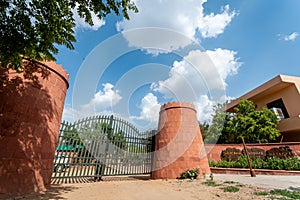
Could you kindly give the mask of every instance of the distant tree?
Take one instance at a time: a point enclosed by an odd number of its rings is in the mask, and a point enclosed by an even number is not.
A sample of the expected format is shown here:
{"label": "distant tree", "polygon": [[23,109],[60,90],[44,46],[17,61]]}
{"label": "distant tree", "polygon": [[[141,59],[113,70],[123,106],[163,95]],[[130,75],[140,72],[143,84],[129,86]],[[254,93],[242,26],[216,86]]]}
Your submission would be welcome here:
{"label": "distant tree", "polygon": [[224,105],[226,104],[218,104],[214,106],[214,111],[215,113],[213,117],[211,125],[208,127],[206,135],[204,138],[204,142],[207,143],[227,143],[227,138],[228,138],[230,134],[229,135],[228,127],[232,118],[232,115],[229,113],[223,111]]}
{"label": "distant tree", "polygon": [[205,120],[203,123],[199,122],[199,126],[203,140],[206,138],[209,127],[209,122],[208,124]]}
{"label": "distant tree", "polygon": [[92,16],[92,11],[96,14],[100,20],[112,12],[118,15],[122,13],[125,18],[129,19],[128,10],[138,12],[133,0],[101,0],[97,1],[93,0],[13,0],[2,0],[0,4],[0,66],[7,69],[14,69],[18,71],[22,70],[22,60],[25,59],[32,61],[55,60],[53,55],[58,53],[57,45],[63,45],[70,49],[74,49],[72,42],[76,42],[74,34],[75,21],[73,9],[76,9],[80,17],[85,19],[88,24],[93,25]]}

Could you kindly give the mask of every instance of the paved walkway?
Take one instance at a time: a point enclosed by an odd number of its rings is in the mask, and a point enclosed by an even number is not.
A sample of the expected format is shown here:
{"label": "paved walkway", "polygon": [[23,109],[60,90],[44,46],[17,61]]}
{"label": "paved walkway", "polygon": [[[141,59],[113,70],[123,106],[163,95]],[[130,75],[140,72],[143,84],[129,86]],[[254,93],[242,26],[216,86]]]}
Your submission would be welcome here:
{"label": "paved walkway", "polygon": [[215,180],[228,181],[233,181],[238,182],[243,184],[247,184],[254,185],[260,187],[275,189],[287,189],[295,191],[300,191],[300,176],[288,176],[268,175],[256,175],[256,177],[251,177],[249,173],[249,175],[243,175],[223,174],[214,174],[214,178]]}

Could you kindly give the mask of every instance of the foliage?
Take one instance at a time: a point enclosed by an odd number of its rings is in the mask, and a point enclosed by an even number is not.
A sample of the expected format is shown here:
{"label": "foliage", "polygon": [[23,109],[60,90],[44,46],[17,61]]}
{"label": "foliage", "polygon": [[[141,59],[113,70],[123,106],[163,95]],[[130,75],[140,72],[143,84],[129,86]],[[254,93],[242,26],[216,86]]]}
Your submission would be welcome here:
{"label": "foliage", "polygon": [[231,128],[233,133],[236,133],[236,136],[233,141],[235,143],[242,143],[242,137],[244,137],[246,143],[267,142],[274,141],[280,136],[280,132],[277,128],[277,122],[278,122],[276,114],[266,108],[259,111],[256,110],[255,106],[252,101],[246,100],[240,100],[240,102],[235,110],[237,114],[234,117],[232,121],[233,125]]}
{"label": "foliage", "polygon": [[279,195],[293,199],[300,199],[300,194],[299,192],[295,192],[294,190],[294,192],[284,189],[286,190],[278,189],[274,189],[276,190],[272,190],[271,189],[270,194],[275,195]]}
{"label": "foliage", "polygon": [[269,194],[268,192],[264,191],[257,191],[259,192],[254,192],[255,195],[260,196],[265,196]]}
{"label": "foliage", "polygon": [[58,53],[57,45],[63,45],[70,49],[74,49],[72,42],[76,42],[74,35],[75,20],[74,15],[74,10],[76,10],[80,17],[85,19],[88,24],[93,25],[92,16],[93,11],[101,20],[112,12],[118,15],[122,13],[125,18],[129,19],[128,13],[131,9],[134,13],[138,11],[133,0],[109,0],[105,1],[83,0],[30,0],[32,1],[16,0],[13,1],[5,0],[0,3],[0,59],[1,67],[8,69],[14,69],[18,71],[22,70],[22,59],[26,58],[31,61],[51,60],[55,60],[53,55]]}
{"label": "foliage", "polygon": [[231,114],[223,111],[225,104],[218,104],[214,106],[214,109],[215,115],[213,116],[212,123],[209,127],[203,139],[205,143],[226,143],[227,137],[227,136],[231,134],[228,131],[229,124],[227,123],[230,123],[232,116]]}
{"label": "foliage", "polygon": [[205,120],[203,123],[199,122],[199,125],[202,137],[203,137],[203,139],[207,137],[208,129],[209,129],[209,125]]}
{"label": "foliage", "polygon": [[[256,169],[263,169],[282,170],[300,170],[300,160],[297,158],[288,158],[282,159],[275,157],[268,157],[265,161],[259,158],[255,159],[251,159],[252,167]],[[217,162],[209,161],[209,165],[212,167],[233,168],[249,168],[246,156],[245,157],[244,155],[239,157],[237,161],[228,161],[224,160]]]}
{"label": "foliage", "polygon": [[208,181],[201,183],[204,184],[208,186],[216,187],[222,185],[220,184],[215,183],[217,182],[211,181]]}
{"label": "foliage", "polygon": [[224,192],[238,192],[239,190],[239,188],[234,186],[226,186],[228,187],[224,187]]}
{"label": "foliage", "polygon": [[205,143],[242,143],[242,137],[244,137],[246,143],[250,143],[267,142],[274,141],[280,136],[280,132],[277,128],[277,116],[271,111],[265,108],[260,111],[256,110],[255,106],[252,101],[242,99],[235,110],[236,114],[227,113],[223,112],[223,105],[217,105],[214,110],[215,110],[215,114],[213,118],[212,124],[209,128],[206,138],[204,140]]}
{"label": "foliage", "polygon": [[103,137],[108,139],[111,143],[120,148],[125,149],[126,147],[126,140],[124,131],[116,131],[112,128],[110,124],[102,122],[102,123],[95,122],[90,125],[87,126],[85,132],[85,136],[88,139],[92,137]]}
{"label": "foliage", "polygon": [[[274,189],[276,190],[272,190],[268,192],[264,191],[256,192],[254,192],[254,195],[261,196],[270,196],[270,199],[274,199],[276,198],[272,195],[274,195],[278,198],[275,199],[300,199],[300,192],[298,191],[291,191],[284,189],[285,190],[281,189]],[[288,198],[285,198],[286,197]]]}
{"label": "foliage", "polygon": [[190,169],[185,171],[180,174],[180,179],[196,179],[198,177],[199,173],[199,169],[197,168],[195,169]]}

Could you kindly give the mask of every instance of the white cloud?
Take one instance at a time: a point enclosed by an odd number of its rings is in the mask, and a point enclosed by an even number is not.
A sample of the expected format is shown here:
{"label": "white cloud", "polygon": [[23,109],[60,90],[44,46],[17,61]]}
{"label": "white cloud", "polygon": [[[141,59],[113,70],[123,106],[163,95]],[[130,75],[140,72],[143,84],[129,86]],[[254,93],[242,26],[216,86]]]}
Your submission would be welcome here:
{"label": "white cloud", "polygon": [[198,100],[199,101],[194,102],[195,107],[197,111],[197,117],[200,122],[205,122],[203,121],[210,122],[211,122],[212,118],[212,116],[214,113],[213,106],[217,103],[209,99],[210,98],[206,95],[201,95]]}
{"label": "white cloud", "polygon": [[192,51],[180,61],[175,61],[170,71],[168,79],[161,81],[152,84],[152,89],[163,94],[165,98],[175,98],[181,101],[188,101],[192,102],[198,99],[200,95],[205,95],[210,92],[213,97],[213,92],[216,91],[222,92],[218,95],[219,97],[223,96],[222,91],[223,93],[226,86],[225,80],[228,76],[236,73],[241,64],[236,57],[237,52],[225,49],[218,48],[214,50],[202,51],[198,50]]}
{"label": "white cloud", "polygon": [[296,32],[294,32],[289,35],[284,35],[283,38],[285,41],[293,41],[300,35]]}
{"label": "white cloud", "polygon": [[114,85],[110,84],[111,83],[107,83],[102,85],[103,87],[103,91],[101,90],[99,91],[95,94],[93,99],[87,104],[82,106],[82,109],[87,110],[91,110],[100,111],[112,106],[116,105],[122,98],[119,94],[119,90],[113,91]]}
{"label": "white cloud", "polygon": [[229,7],[229,5],[227,5],[222,8],[221,13],[217,14],[212,13],[203,17],[199,19],[198,27],[201,33],[202,37],[206,38],[213,37],[217,37],[218,35],[223,33],[226,27],[231,21],[236,14],[236,11],[230,12]]}
{"label": "white cloud", "polygon": [[94,26],[90,26],[82,17],[81,19],[77,11],[78,5],[72,10],[73,13],[76,25],[76,28],[91,29],[96,31],[97,30],[102,26],[105,25],[105,21],[104,20],[100,20],[94,12],[91,12],[91,15]]}
{"label": "white cloud", "polygon": [[[215,37],[224,32],[224,30],[228,25],[236,14],[236,12],[229,9],[229,5],[224,6],[220,13],[217,14],[213,13],[206,15],[203,10],[203,5],[207,0],[185,0],[187,1],[179,0],[136,0],[135,3],[139,9],[139,13],[130,13],[130,21],[124,20],[117,23],[117,27],[118,31],[123,31],[124,36],[128,41],[130,46],[145,47],[148,43],[144,41],[151,41],[154,47],[159,47],[167,52],[181,48],[191,43],[191,39],[195,40],[195,35],[198,29],[204,38],[211,37]],[[179,38],[176,34],[166,33],[164,30],[156,33],[139,30],[148,27],[156,27],[171,30],[190,39]],[[138,29],[139,31],[133,36],[126,34],[127,30]]]}
{"label": "white cloud", "polygon": [[141,101],[141,103],[140,107],[141,111],[139,116],[132,116],[131,118],[133,119],[149,121],[151,123],[157,123],[159,115],[160,108],[161,106],[158,102],[157,97],[152,94],[154,93],[148,93],[146,96],[145,95]]}
{"label": "white cloud", "polygon": [[210,121],[213,113],[213,104],[225,102],[227,98],[225,93],[226,81],[227,77],[236,74],[241,64],[236,56],[237,52],[219,48],[214,50],[209,50],[202,52],[198,50],[189,52],[189,53],[183,60],[174,62],[169,74],[169,78],[152,84],[152,89],[157,92],[160,92],[166,98],[172,98],[178,101],[184,101],[193,102],[198,110],[197,114],[200,121]]}
{"label": "white cloud", "polygon": [[90,101],[89,103],[84,105],[79,108],[73,108],[70,106],[66,106],[64,109],[63,115],[63,119],[69,121],[73,121],[85,117],[102,114],[108,114],[112,113],[111,108],[118,103],[122,98],[120,95],[118,90],[114,90],[114,85],[113,85],[109,83],[105,83],[107,84],[103,84],[103,90],[98,91]]}
{"label": "white cloud", "polygon": [[226,86],[226,82],[225,81],[227,77],[233,75],[237,74],[237,72],[242,63],[238,61],[240,59],[236,57],[237,52],[235,51],[224,49],[218,48],[212,51],[210,50],[208,50],[206,52],[214,64],[217,69],[220,76],[224,85]]}

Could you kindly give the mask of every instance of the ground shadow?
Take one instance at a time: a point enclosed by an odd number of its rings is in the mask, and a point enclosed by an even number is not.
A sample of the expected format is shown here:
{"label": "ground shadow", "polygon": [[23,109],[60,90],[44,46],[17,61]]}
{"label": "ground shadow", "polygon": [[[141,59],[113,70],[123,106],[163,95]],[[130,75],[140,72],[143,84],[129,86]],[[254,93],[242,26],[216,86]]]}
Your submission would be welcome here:
{"label": "ground shadow", "polygon": [[290,190],[299,192],[300,191],[300,187],[289,186],[291,187],[287,188]]}
{"label": "ground shadow", "polygon": [[0,199],[11,200],[33,200],[52,199],[68,199],[61,196],[65,193],[72,192],[75,190],[79,189],[79,187],[73,186],[52,185],[51,185],[45,192],[39,193],[34,193],[26,195],[23,195],[11,197],[1,197],[0,195]]}
{"label": "ground shadow", "polygon": [[[51,185],[64,184],[68,184],[85,183],[91,183],[95,182],[93,177],[82,177],[78,178],[52,178],[51,183]],[[102,181],[121,181],[140,180],[150,180],[150,178],[151,178],[149,174],[145,174],[141,175],[132,175],[114,176],[106,176],[102,177]]]}

